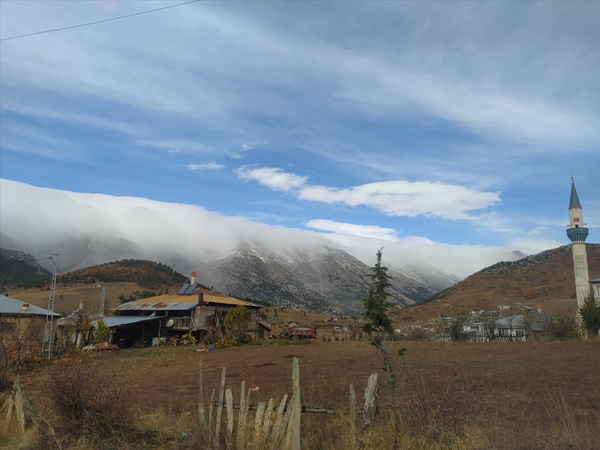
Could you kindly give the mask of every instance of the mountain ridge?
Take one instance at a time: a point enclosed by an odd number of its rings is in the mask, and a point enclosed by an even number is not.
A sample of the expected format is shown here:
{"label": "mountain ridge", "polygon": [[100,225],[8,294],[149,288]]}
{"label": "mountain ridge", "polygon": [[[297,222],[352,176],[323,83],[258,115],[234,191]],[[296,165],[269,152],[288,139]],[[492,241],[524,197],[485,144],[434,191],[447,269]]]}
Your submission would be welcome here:
{"label": "mountain ridge", "polygon": [[[424,322],[435,317],[454,314],[458,311],[495,309],[501,305],[528,305],[558,315],[567,315],[574,314],[576,308],[575,297],[575,288],[572,253],[570,244],[521,258],[515,261],[503,261],[486,267],[433,296],[425,302],[408,308],[412,311],[403,311],[398,315],[407,320],[418,320]],[[586,248],[590,280],[600,277],[600,244],[588,244]]]}

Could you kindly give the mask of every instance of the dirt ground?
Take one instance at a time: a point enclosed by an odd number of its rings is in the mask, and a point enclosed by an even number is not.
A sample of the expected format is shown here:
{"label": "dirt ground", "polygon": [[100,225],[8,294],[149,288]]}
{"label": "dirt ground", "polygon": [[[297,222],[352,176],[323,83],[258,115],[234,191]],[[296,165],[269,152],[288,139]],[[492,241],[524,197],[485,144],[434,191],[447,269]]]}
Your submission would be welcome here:
{"label": "dirt ground", "polygon": [[[390,351],[398,380],[397,395],[399,401],[416,401],[414,408],[437,404],[436,414],[456,414],[458,403],[462,415],[472,423],[489,428],[490,432],[505,433],[509,430],[542,430],[555,426],[569,427],[593,437],[600,435],[600,341],[590,342],[464,343],[398,342],[391,344]],[[278,401],[284,393],[292,394],[292,359],[299,358],[304,406],[336,408],[347,408],[349,384],[353,384],[360,402],[370,374],[378,371],[380,378],[380,404],[386,404],[387,392],[381,358],[373,346],[365,342],[328,342],[316,341],[309,344],[275,343],[224,349],[208,352],[196,352],[194,347],[159,347],[77,355],[76,359],[79,363],[93,366],[98,382],[113,376],[127,387],[131,400],[147,413],[160,409],[172,412],[193,411],[197,403],[199,362],[202,362],[206,397],[219,387],[222,369],[226,367],[226,386],[233,388],[235,404],[239,401],[240,382],[245,379],[247,388],[253,388],[250,403],[274,397]],[[24,385],[27,395],[42,408],[46,398],[44,370],[27,375]],[[398,349],[405,347],[404,356],[398,356]]]}

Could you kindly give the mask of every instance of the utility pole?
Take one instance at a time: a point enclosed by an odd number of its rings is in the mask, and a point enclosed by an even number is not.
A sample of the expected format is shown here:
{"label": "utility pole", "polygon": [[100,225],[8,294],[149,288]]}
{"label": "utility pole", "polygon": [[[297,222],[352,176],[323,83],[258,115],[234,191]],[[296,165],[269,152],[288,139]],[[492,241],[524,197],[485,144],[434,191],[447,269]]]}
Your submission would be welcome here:
{"label": "utility pole", "polygon": [[47,311],[42,353],[45,353],[48,360],[51,360],[53,356],[54,336],[54,305],[56,286],[58,268],[57,267],[57,262],[59,254],[51,254],[50,259],[54,266],[53,276],[50,289],[50,293]]}
{"label": "utility pole", "polygon": [[106,289],[103,287],[99,285],[96,286],[101,289],[101,293],[100,312],[100,318],[104,318],[105,304],[106,293]]}

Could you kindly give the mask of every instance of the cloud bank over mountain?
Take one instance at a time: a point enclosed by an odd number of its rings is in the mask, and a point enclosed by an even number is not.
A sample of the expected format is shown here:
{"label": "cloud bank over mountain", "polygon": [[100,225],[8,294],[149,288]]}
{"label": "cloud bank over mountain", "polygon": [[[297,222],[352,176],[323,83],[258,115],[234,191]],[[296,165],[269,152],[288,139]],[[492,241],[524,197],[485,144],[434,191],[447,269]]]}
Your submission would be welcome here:
{"label": "cloud bank over mountain", "polygon": [[38,187],[5,179],[0,179],[0,246],[24,251],[40,258],[59,252],[60,269],[64,271],[95,264],[126,258],[145,258],[174,265],[176,269],[185,272],[193,270],[195,264],[228,257],[244,244],[254,243],[285,256],[299,253],[310,254],[323,246],[327,246],[343,250],[370,266],[374,263],[376,250],[384,246],[384,261],[386,265],[406,273],[416,268],[428,268],[462,278],[484,267],[502,260],[513,260],[522,255],[512,249],[481,245],[453,245],[438,243],[424,237],[416,236],[399,237],[382,227],[357,228],[349,224],[345,227],[339,223],[316,221],[307,225],[319,231],[310,231],[263,224],[240,217],[222,215],[195,205],[162,202],[143,198],[65,191]]}

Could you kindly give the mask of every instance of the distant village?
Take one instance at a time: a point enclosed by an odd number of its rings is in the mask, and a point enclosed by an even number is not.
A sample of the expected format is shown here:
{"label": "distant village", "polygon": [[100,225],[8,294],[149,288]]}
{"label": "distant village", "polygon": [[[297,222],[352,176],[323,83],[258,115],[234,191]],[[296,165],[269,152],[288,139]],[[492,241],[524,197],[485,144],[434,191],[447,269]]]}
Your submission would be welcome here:
{"label": "distant village", "polygon": [[[44,341],[44,351],[47,356],[73,350],[90,351],[165,345],[197,345],[201,351],[215,350],[227,343],[226,317],[229,311],[241,306],[245,315],[243,334],[246,341],[281,339],[296,341],[307,341],[317,339],[328,341],[364,340],[368,337],[361,331],[361,319],[344,316],[319,317],[295,312],[295,320],[289,319],[285,309],[264,306],[209,290],[199,285],[194,274],[175,294],[165,294],[135,301],[128,301],[114,308],[111,315],[105,315],[103,311],[88,311],[83,300],[76,310],[64,316],[10,297],[0,295],[0,328],[4,335],[20,335],[32,345],[32,339],[40,346]],[[491,310],[475,310],[454,315],[443,315],[420,324],[413,323],[395,328],[393,335],[386,337],[392,340],[412,340],[483,342],[511,342],[535,339],[568,339],[577,337],[576,320],[566,321],[543,312],[539,306],[516,303],[498,306]],[[600,298],[600,279],[592,280],[595,294]],[[47,334],[49,329],[55,334],[51,346]]]}

